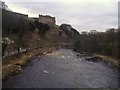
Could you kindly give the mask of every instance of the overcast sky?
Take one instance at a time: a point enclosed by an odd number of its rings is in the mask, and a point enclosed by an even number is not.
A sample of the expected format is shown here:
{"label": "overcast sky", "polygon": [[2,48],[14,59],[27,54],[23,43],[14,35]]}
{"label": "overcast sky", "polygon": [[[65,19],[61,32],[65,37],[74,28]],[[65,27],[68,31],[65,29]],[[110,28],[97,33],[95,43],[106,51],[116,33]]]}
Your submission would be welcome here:
{"label": "overcast sky", "polygon": [[19,12],[24,14],[28,14],[29,17],[38,17],[38,14],[49,15],[56,17],[56,23],[59,25],[63,23],[71,24],[72,26],[80,32],[82,31],[86,31],[95,30],[93,29],[100,31],[105,31],[106,29],[113,28],[117,28],[118,26],[118,0],[28,0],[30,1],[26,0],[17,1],[15,0],[2,0],[5,1],[8,6],[12,11]]}

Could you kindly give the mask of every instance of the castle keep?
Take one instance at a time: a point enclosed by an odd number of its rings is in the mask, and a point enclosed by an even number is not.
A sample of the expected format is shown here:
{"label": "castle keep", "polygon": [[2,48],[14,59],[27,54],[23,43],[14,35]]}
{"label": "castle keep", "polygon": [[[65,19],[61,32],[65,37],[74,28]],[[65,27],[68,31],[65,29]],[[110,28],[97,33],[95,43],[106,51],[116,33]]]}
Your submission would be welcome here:
{"label": "castle keep", "polygon": [[39,22],[48,24],[50,27],[54,27],[56,24],[55,17],[52,17],[48,15],[43,16],[45,15],[39,15]]}

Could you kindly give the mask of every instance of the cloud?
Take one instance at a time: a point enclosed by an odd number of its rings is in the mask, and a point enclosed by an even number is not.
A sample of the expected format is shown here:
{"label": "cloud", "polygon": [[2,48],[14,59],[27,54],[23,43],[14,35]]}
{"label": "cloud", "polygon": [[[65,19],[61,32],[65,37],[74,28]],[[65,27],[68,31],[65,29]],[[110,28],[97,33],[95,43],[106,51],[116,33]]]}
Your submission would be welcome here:
{"label": "cloud", "polygon": [[57,0],[57,2],[54,0],[38,0],[40,1],[34,0],[29,0],[29,2],[24,0],[22,3],[22,0],[19,2],[15,2],[15,0],[11,0],[14,2],[9,2],[9,0],[5,0],[10,8],[14,11],[19,12],[24,14],[28,14],[31,17],[38,17],[38,14],[48,14],[53,16],[56,17],[56,21],[58,25],[62,24],[63,23],[68,23],[70,24],[79,31],[88,31],[92,29],[95,29],[100,31],[104,31],[109,28],[114,27],[112,28],[117,28],[118,16],[118,9],[117,4],[118,6],[117,0],[86,0],[82,1],[78,0]]}

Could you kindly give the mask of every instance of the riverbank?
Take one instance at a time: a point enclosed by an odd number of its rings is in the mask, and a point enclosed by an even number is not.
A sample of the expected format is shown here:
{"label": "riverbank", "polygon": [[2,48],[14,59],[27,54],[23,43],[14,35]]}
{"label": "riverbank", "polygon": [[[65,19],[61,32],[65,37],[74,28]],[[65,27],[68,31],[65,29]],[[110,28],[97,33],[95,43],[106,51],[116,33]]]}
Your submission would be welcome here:
{"label": "riverbank", "polygon": [[[113,58],[109,56],[101,55],[103,54],[92,53],[88,53],[84,52],[83,54],[87,56],[95,57],[102,58],[100,60],[110,65],[111,65],[116,68],[120,70],[120,64],[118,59],[117,58]],[[76,52],[81,53],[81,52],[74,50]]]}
{"label": "riverbank", "polygon": [[85,58],[81,57],[76,57],[78,53],[75,52],[71,49],[65,49],[66,48],[62,49],[56,50],[52,53],[48,54],[38,57],[31,61],[29,64],[20,74],[3,81],[2,85],[3,89],[6,88],[117,88],[119,83],[118,82],[118,74],[117,70],[115,70],[100,62],[96,63],[91,63],[83,59]]}
{"label": "riverbank", "polygon": [[8,78],[13,75],[15,75],[19,73],[20,73],[20,72],[23,68],[25,66],[32,60],[33,60],[33,58],[37,57],[35,56],[43,55],[47,53],[51,53],[59,47],[60,46],[53,46],[49,47],[39,48],[33,49],[24,53],[19,54],[21,55],[16,55],[8,57],[4,59],[3,58],[2,67],[2,79],[4,79]]}
{"label": "riverbank", "polygon": [[[52,46],[40,48],[33,49],[27,52],[22,53],[19,55],[10,56],[10,57],[3,59],[2,66],[3,64],[2,69],[2,79],[4,79],[8,78],[13,75],[15,75],[19,73],[20,73],[20,72],[23,68],[25,66],[32,60],[37,56],[43,55],[49,53],[51,53],[58,48],[62,47],[62,45],[55,45],[57,46]],[[120,67],[120,63],[119,65],[118,60],[110,57],[98,54],[93,54],[93,56],[98,57],[100,57],[103,62],[105,62],[114,66],[115,67],[119,68]]]}
{"label": "riverbank", "polygon": [[103,60],[102,61],[112,65],[115,67],[119,68],[120,67],[120,63],[117,61],[120,61],[115,58],[112,58],[112,57],[99,54],[94,54],[94,56],[99,57]]}

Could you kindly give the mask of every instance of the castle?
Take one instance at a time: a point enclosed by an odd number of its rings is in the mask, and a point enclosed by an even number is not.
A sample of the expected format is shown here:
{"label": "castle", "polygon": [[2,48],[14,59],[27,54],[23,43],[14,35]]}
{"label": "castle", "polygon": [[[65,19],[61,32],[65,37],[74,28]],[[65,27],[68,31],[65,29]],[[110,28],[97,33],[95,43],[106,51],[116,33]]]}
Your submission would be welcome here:
{"label": "castle", "polygon": [[34,17],[33,18],[29,18],[28,15],[18,13],[14,12],[16,13],[12,13],[18,17],[23,17],[21,18],[28,19],[33,21],[37,20],[42,23],[44,24],[48,24],[50,28],[57,27],[56,24],[56,22],[55,17],[53,17],[49,15],[40,15],[40,13],[38,18]]}
{"label": "castle", "polygon": [[54,27],[56,24],[55,17],[52,17],[48,15],[43,16],[45,15],[39,15],[39,20],[38,18],[39,22],[48,24],[50,27]]}

